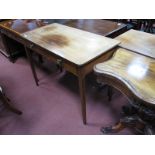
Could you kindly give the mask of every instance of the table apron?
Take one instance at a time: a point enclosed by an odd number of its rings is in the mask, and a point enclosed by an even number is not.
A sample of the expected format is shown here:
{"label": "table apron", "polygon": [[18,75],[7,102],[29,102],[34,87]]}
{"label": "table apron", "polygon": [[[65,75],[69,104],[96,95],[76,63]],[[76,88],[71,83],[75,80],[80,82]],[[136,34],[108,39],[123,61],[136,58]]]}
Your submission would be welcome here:
{"label": "table apron", "polygon": [[[56,55],[53,53],[36,45],[29,43],[27,44],[26,42],[25,47],[26,47],[30,49],[32,51],[37,53],[41,55],[47,59],[56,63],[57,63],[57,61],[61,60],[62,62],[62,68],[63,68],[68,71],[79,77],[80,76],[82,76],[82,78],[86,78],[85,77],[88,73],[92,72],[93,68],[95,64],[100,63],[107,60],[111,57],[115,50],[115,48],[101,55],[96,58],[85,64],[80,66],[73,63],[64,59],[57,55]],[[34,45],[32,46],[34,47],[30,48],[32,44]]]}
{"label": "table apron", "polygon": [[28,45],[28,44],[24,46],[30,49],[30,50],[41,55],[46,58],[46,59],[56,63],[59,61],[63,62],[62,63],[62,68],[63,68],[68,71],[72,73],[77,76],[78,76],[78,69],[77,65],[66,60],[61,57],[60,57],[57,55],[56,55],[53,53],[45,49],[42,49],[35,45],[34,45],[32,49],[30,48],[30,44]]}
{"label": "table apron", "polygon": [[110,59],[110,58],[113,54],[116,49],[115,48],[111,50],[106,52],[107,53],[104,53],[91,61],[84,65],[79,67],[78,70],[80,70],[81,74],[80,76],[86,77],[85,76],[89,73],[93,71],[94,64],[95,65],[99,63],[101,63],[109,59]]}

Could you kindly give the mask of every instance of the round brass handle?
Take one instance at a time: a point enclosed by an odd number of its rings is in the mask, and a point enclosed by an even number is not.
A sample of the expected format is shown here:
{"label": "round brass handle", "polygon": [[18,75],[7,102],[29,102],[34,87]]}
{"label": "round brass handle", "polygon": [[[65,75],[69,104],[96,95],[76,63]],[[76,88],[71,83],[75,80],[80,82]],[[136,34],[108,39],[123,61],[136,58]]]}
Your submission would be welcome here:
{"label": "round brass handle", "polygon": [[56,62],[58,64],[62,64],[62,60],[61,59],[57,59]]}
{"label": "round brass handle", "polygon": [[62,73],[63,67],[63,61],[61,59],[57,59],[56,62],[57,67]]}

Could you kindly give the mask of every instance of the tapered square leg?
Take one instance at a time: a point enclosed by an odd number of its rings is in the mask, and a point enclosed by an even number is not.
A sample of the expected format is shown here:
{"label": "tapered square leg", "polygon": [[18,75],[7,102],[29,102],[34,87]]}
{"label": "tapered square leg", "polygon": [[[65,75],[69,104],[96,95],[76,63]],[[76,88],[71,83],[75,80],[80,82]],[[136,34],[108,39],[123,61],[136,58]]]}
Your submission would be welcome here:
{"label": "tapered square leg", "polygon": [[29,60],[32,72],[36,85],[39,86],[38,81],[39,81],[37,77],[36,70],[35,72],[35,67],[33,61],[31,52],[29,48],[25,47],[25,52],[26,50],[27,57]]}
{"label": "tapered square leg", "polygon": [[79,77],[78,76],[79,84],[79,89],[81,101],[81,108],[82,112],[83,122],[85,125],[87,123],[86,116],[86,103],[85,88],[85,78]]}

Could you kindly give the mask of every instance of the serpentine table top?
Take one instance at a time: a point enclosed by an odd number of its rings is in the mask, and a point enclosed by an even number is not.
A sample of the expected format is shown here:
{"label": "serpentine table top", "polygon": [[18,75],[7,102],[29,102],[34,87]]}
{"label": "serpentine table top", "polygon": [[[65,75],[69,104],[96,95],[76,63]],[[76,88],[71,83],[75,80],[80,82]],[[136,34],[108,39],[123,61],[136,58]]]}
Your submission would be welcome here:
{"label": "serpentine table top", "polygon": [[[117,79],[123,83],[131,92],[132,93],[142,101],[155,105],[155,60],[151,58],[135,53],[126,49],[120,48],[115,51],[115,52],[111,59],[103,63],[97,64],[94,68],[96,72],[100,75],[108,77],[112,77],[116,80],[114,85],[115,86]],[[125,93],[125,89],[119,88],[122,93]]]}
{"label": "serpentine table top", "polygon": [[[95,66],[95,71],[98,73],[102,73],[102,75],[109,75],[122,82],[126,85],[128,89],[142,101],[153,104],[155,104],[155,35],[140,31],[134,30],[131,29],[123,34],[115,38],[122,43],[119,44],[120,47],[114,53],[113,57],[108,61],[102,63]],[[123,94],[124,92],[124,88],[122,92]]]}

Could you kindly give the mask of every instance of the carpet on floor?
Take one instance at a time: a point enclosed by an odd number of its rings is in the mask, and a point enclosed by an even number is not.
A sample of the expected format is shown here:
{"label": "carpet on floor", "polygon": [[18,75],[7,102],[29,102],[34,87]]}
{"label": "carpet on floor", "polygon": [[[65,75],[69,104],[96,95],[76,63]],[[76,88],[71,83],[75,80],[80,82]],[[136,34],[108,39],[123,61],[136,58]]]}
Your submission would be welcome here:
{"label": "carpet on floor", "polygon": [[[18,135],[39,134],[43,135],[48,134],[55,135],[98,135],[102,134],[100,130],[101,126],[108,126],[115,123],[119,120],[122,105],[128,104],[127,100],[121,93],[116,90],[114,90],[113,98],[111,102],[108,101],[107,92],[107,88],[103,89],[102,91],[98,91],[96,84],[96,78],[93,73],[89,74],[86,79],[86,89],[87,111],[87,125],[83,125],[82,120],[80,104],[80,99],[78,89],[78,82],[77,77],[65,71],[61,73],[57,70],[55,64],[51,63],[46,60],[43,64],[36,67],[37,74],[39,79],[39,87],[36,86],[30,68],[29,63],[26,58],[22,57],[17,59],[15,63],[10,62],[7,58],[0,54],[0,85],[2,85],[7,95],[11,100],[12,104],[24,113],[20,116],[19,116],[1,107],[0,110],[0,134]],[[130,129],[126,129],[117,134],[126,135],[135,134]]]}

